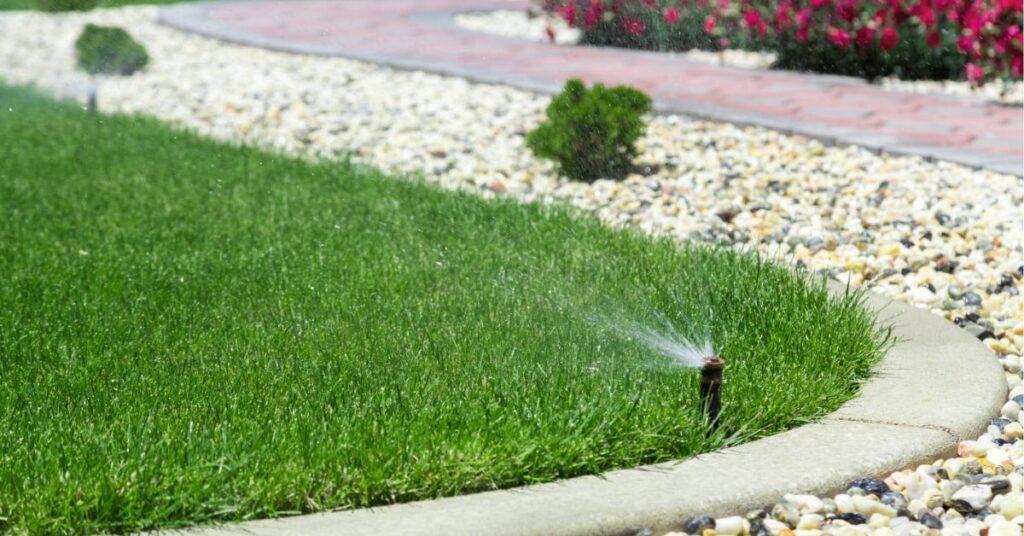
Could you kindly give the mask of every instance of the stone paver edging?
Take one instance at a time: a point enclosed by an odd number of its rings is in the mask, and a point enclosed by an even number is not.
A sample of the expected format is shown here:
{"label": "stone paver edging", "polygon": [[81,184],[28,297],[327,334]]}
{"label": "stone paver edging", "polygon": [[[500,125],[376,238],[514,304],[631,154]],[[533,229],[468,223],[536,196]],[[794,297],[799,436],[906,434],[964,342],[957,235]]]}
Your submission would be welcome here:
{"label": "stone paver edging", "polygon": [[250,535],[451,535],[533,536],[557,534],[570,536],[633,535],[637,529],[648,527],[658,533],[679,528],[685,518],[702,512],[722,517],[769,505],[787,493],[828,494],[843,490],[849,481],[933,461],[954,452],[957,441],[976,438],[1006,399],[1006,384],[1003,371],[988,349],[974,337],[932,313],[867,292],[867,305],[895,325],[894,333],[901,341],[887,353],[873,378],[862,388],[860,396],[819,422],[736,447],[705,454],[685,461],[648,466],[544,484],[414,503],[244,523],[183,532],[208,536]]}
{"label": "stone paver edging", "polygon": [[1024,175],[1024,116],[1019,108],[942,95],[912,94],[889,91],[854,78],[775,71],[759,71],[696,63],[670,54],[588,47],[566,47],[465,30],[454,25],[453,14],[469,10],[526,9],[526,0],[285,0],[179,4],[160,9],[160,21],[168,26],[224,40],[288,52],[353,58],[405,69],[422,70],[552,94],[570,77],[614,85],[627,84],[651,93],[657,110],[738,124],[761,126],[818,138],[828,142],[863,146],[874,150],[944,160],[1016,175]]}

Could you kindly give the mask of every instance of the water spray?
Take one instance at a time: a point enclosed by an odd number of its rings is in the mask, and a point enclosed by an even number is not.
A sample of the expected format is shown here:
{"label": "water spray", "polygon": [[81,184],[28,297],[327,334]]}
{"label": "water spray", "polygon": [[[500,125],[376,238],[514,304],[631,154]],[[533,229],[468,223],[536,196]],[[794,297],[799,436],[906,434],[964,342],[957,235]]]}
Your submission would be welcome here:
{"label": "water spray", "polygon": [[701,372],[700,395],[704,411],[710,424],[709,434],[714,433],[718,428],[721,405],[721,387],[723,379],[723,373],[725,362],[721,357],[714,356],[703,358]]}

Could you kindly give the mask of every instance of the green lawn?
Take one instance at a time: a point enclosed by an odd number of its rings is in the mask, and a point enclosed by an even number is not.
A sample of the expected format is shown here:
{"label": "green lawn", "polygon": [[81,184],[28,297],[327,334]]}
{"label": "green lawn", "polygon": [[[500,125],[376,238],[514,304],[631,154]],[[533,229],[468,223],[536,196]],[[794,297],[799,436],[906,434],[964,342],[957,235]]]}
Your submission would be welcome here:
{"label": "green lawn", "polygon": [[[132,530],[406,501],[517,485],[684,457],[796,426],[825,414],[853,396],[887,342],[855,296],[837,300],[781,268],[726,250],[657,241],[554,208],[480,199],[343,163],[312,164],[250,148],[217,143],[148,119],[91,115],[78,106],[56,104],[26,90],[0,86],[0,474],[0,532],[43,534]],[[654,325],[662,314],[684,334],[706,326],[728,364],[722,430],[708,439],[697,401],[698,375],[622,334],[632,324]]]}
{"label": "green lawn", "polygon": [[[97,8],[105,8],[132,5],[158,5],[178,3],[186,1],[196,1],[194,0],[99,0]],[[7,10],[34,10],[39,9],[38,0],[0,0],[0,11]]]}

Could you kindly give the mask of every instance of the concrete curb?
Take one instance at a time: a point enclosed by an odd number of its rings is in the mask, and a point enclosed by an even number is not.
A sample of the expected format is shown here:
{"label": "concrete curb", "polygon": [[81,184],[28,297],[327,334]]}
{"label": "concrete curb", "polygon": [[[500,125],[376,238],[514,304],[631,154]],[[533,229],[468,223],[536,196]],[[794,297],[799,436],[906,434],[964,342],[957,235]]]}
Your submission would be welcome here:
{"label": "concrete curb", "polygon": [[[893,138],[866,130],[823,125],[750,111],[741,111],[724,106],[681,100],[663,100],[655,98],[654,109],[661,113],[676,113],[700,119],[727,122],[742,126],[752,126],[768,128],[788,134],[807,136],[829,144],[861,146],[877,153],[887,153],[953,162],[970,167],[1020,176],[1024,176],[1020,158],[980,153],[963,147],[946,146]],[[453,63],[413,60],[393,55],[348,50],[337,46],[291,41],[229,28],[208,16],[211,8],[220,4],[260,0],[212,0],[198,3],[179,4],[160,8],[157,22],[179,30],[229,42],[291,53],[356,59],[404,70],[416,70],[463,78],[474,82],[504,85],[546,94],[554,94],[561,90],[561,83],[462,67]],[[425,25],[455,33],[470,34],[476,33],[454,24],[454,15],[475,9],[417,12],[410,18]],[[867,86],[865,81],[850,77],[834,75],[821,75],[781,71],[774,74],[796,80],[809,78],[837,85]],[[627,51],[635,56],[665,59],[665,54],[646,51]],[[522,41],[513,37],[488,36],[505,42],[511,47]],[[956,102],[954,97],[934,96]],[[744,70],[739,68],[721,67],[727,70]],[[687,61],[672,57],[672,61]]]}
{"label": "concrete curb", "polygon": [[[861,395],[821,421],[736,447],[697,456],[685,461],[636,468],[539,485],[406,504],[261,521],[177,533],[210,536],[251,535],[455,535],[534,536],[555,534],[571,536],[630,536],[643,526],[659,532],[679,529],[685,519],[700,512],[722,517],[769,505],[786,493],[832,494],[842,490],[849,481],[933,461],[954,452],[956,441],[978,437],[1006,399],[1006,384],[1002,369],[989,350],[974,337],[927,311],[868,293],[866,304],[883,318],[892,319],[899,342],[882,360],[874,377],[863,387]],[[832,285],[833,292],[844,292],[842,285]]]}

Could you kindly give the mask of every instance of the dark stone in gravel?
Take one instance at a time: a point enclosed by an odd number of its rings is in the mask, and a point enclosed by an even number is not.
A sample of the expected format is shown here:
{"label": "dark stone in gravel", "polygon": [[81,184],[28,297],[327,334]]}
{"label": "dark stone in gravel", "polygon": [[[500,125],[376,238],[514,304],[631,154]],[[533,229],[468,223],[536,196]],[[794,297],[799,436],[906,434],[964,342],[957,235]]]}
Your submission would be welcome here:
{"label": "dark stone in gravel", "polygon": [[902,246],[909,248],[914,247],[915,243],[913,241],[906,239],[901,239],[900,242]]}
{"label": "dark stone in gravel", "polygon": [[734,219],[737,214],[735,212],[727,211],[722,211],[715,214],[724,223],[728,224]]}
{"label": "dark stone in gravel", "polygon": [[696,535],[701,535],[705,529],[715,529],[715,519],[707,515],[703,514],[689,519],[684,526],[684,530],[687,534]]}
{"label": "dark stone in gravel", "polygon": [[976,293],[972,292],[966,292],[963,299],[965,304],[971,306],[976,306],[981,305],[982,301],[981,296]]}
{"label": "dark stone in gravel", "polygon": [[954,261],[949,261],[937,264],[936,263],[935,269],[936,271],[945,273],[949,274],[953,274],[958,266],[958,263]]}
{"label": "dark stone in gravel", "polygon": [[865,524],[866,520],[862,514],[856,513],[851,512],[849,513],[837,514],[835,519],[840,519],[852,525],[856,525]]}
{"label": "dark stone in gravel", "polygon": [[965,315],[965,319],[972,322],[977,322],[981,319],[979,314],[975,313],[976,312],[972,312]]}
{"label": "dark stone in gravel", "polygon": [[907,508],[908,502],[904,495],[902,493],[891,491],[887,491],[879,497],[882,503],[897,510],[901,510]]}
{"label": "dark stone in gravel", "polygon": [[1015,402],[1020,406],[1024,406],[1024,395],[1017,395],[1011,398],[1011,400]]}
{"label": "dark stone in gravel", "polygon": [[961,500],[953,500],[949,505],[954,509],[963,515],[968,518],[973,517],[973,509],[970,504],[965,501]]}
{"label": "dark stone in gravel", "polygon": [[935,217],[936,221],[941,225],[945,226],[951,221],[951,217],[948,215],[940,212],[936,212]]}
{"label": "dark stone in gravel", "polygon": [[993,494],[1000,494],[1009,490],[1011,486],[1010,480],[1006,476],[988,475],[978,475],[975,479],[976,484],[988,486],[992,489]]}
{"label": "dark stone in gravel", "polygon": [[848,486],[848,488],[857,487],[863,489],[866,493],[873,494],[880,497],[890,490],[887,484],[882,480],[871,478],[860,478],[851,482]]}
{"label": "dark stone in gravel", "polygon": [[941,520],[936,516],[930,512],[924,511],[919,518],[919,522],[928,528],[931,529],[941,530],[943,528],[943,524]]}
{"label": "dark stone in gravel", "polygon": [[748,512],[747,518],[750,523],[750,529],[749,534],[752,536],[769,536],[770,534],[764,523],[767,513],[762,510],[759,516],[751,517]]}
{"label": "dark stone in gravel", "polygon": [[964,327],[965,326],[967,322],[964,317],[956,316],[953,321],[956,325],[960,327]]}

